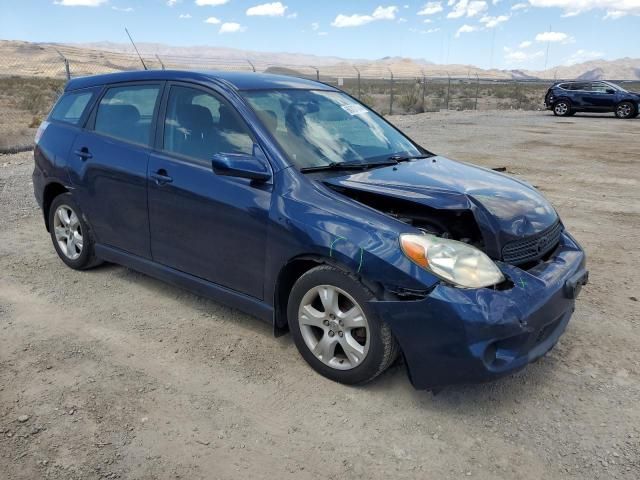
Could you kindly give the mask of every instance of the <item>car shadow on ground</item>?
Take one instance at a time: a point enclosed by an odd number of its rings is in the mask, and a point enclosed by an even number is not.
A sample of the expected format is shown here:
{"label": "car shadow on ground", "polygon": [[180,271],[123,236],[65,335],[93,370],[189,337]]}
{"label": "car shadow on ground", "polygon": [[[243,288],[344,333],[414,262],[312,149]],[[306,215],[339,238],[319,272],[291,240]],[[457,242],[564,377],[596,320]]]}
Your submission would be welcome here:
{"label": "car shadow on ground", "polygon": [[[450,411],[457,414],[462,405],[471,414],[490,411],[498,411],[503,408],[531,395],[531,391],[549,385],[558,362],[551,357],[545,356],[521,371],[493,381],[476,384],[454,385],[433,391],[414,389],[410,382],[404,361],[400,357],[385,373],[366,385],[340,387],[348,390],[363,391],[363,394],[386,397],[401,393],[426,410]],[[274,342],[281,350],[291,348],[291,353],[296,356],[299,362],[304,362],[295,350],[292,338],[289,334],[275,338],[271,324],[219,303],[122,266],[106,262],[95,270],[119,282],[128,282],[149,291],[152,296],[160,298],[164,297],[180,303],[183,310],[182,317],[199,317],[204,313],[215,315],[210,321],[210,328],[215,330],[217,322],[223,322],[238,329],[237,335],[241,336],[253,333],[265,337],[265,341]],[[319,375],[309,368],[310,374]]]}

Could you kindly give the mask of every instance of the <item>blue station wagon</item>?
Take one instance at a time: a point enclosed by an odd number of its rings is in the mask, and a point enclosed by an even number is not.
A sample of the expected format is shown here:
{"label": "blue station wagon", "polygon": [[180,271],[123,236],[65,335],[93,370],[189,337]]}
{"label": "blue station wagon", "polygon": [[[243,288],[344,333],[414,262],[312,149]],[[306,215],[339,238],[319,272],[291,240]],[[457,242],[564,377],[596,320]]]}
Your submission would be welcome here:
{"label": "blue station wagon", "polygon": [[584,253],[546,199],[531,185],[497,172],[444,158],[417,144],[363,104],[339,90],[318,82],[284,76],[249,73],[204,73],[173,71],[141,71],[72,79],[37,134],[33,184],[54,248],[66,266],[85,270],[104,261],[118,263],[244,311],[272,324],[276,335],[289,331],[303,358],[320,374],[347,385],[371,381],[401,356],[404,360],[413,386],[423,389],[493,379],[517,370],[550,351],[564,331],[574,310],[575,298],[587,279]]}

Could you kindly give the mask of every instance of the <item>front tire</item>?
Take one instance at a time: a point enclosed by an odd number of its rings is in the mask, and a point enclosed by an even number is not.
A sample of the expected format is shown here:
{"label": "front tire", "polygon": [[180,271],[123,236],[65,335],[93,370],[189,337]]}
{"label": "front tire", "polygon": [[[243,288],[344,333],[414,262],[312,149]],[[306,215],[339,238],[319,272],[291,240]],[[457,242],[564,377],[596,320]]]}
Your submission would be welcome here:
{"label": "front tire", "polygon": [[557,116],[570,116],[571,114],[571,106],[569,102],[565,100],[560,100],[554,104],[553,111],[554,115]]}
{"label": "front tire", "polygon": [[398,347],[389,327],[382,319],[378,318],[367,303],[375,297],[360,281],[351,274],[330,266],[319,266],[303,274],[294,285],[290,294],[287,311],[289,326],[297,348],[302,356],[312,368],[322,375],[334,381],[346,384],[361,384],[371,381],[389,367],[397,357]]}
{"label": "front tire", "polygon": [[637,114],[637,107],[631,102],[625,101],[620,103],[616,106],[615,113],[616,117],[623,119],[627,119],[634,118]]}
{"label": "front tire", "polygon": [[64,193],[54,198],[49,210],[49,227],[53,245],[61,260],[69,267],[78,270],[90,269],[100,263],[95,254],[93,237],[80,209],[70,193]]}

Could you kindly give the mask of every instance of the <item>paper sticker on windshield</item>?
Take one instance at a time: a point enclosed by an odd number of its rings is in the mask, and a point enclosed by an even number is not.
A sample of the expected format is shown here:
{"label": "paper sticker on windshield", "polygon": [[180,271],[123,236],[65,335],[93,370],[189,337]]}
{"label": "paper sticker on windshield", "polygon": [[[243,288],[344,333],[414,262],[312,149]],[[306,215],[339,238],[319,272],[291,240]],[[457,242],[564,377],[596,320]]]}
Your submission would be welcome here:
{"label": "paper sticker on windshield", "polygon": [[341,105],[343,106],[341,108],[351,115],[358,115],[368,113],[368,110],[362,106],[357,104],[349,104],[345,105]]}

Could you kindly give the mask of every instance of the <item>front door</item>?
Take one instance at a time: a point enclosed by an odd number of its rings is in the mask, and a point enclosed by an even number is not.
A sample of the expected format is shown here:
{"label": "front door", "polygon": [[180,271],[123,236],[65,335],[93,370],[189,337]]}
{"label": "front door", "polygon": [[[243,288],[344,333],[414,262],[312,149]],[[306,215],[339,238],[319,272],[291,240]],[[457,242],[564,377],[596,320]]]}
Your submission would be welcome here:
{"label": "front door", "polygon": [[616,94],[610,86],[602,82],[592,82],[588,87],[584,97],[585,105],[591,109],[601,111],[612,111],[615,104]]}
{"label": "front door", "polygon": [[271,200],[272,183],[258,184],[247,179],[219,176],[212,171],[211,159],[215,153],[252,153],[254,141],[247,126],[234,108],[220,96],[212,91],[182,84],[172,84],[165,96],[159,129],[159,149],[151,154],[148,170],[149,176],[149,209],[152,257],[154,261],[262,300],[267,224]]}
{"label": "front door", "polygon": [[98,242],[146,258],[150,258],[150,249],[147,198],[147,172],[155,113],[158,107],[162,83],[137,83],[108,88],[90,118],[86,129],[78,135],[69,155],[69,170],[72,182],[76,188],[75,193]]}

